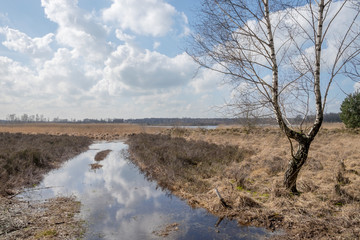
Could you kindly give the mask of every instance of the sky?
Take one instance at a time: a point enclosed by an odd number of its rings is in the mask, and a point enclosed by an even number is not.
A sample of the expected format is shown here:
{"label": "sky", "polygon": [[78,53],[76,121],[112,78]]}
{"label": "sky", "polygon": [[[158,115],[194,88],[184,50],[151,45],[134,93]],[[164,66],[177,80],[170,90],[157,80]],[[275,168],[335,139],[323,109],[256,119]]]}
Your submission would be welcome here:
{"label": "sky", "polygon": [[196,13],[198,2],[189,0],[136,0],[14,0],[0,2],[0,119],[5,119],[8,114],[41,114],[50,118],[130,118],[159,117],[215,117],[223,115],[214,110],[214,106],[223,104],[228,92],[214,74],[209,78],[200,73],[196,76],[198,67],[185,52],[190,32],[190,21]]}
{"label": "sky", "polygon": [[[227,101],[231,94],[230,86],[222,84],[222,76],[204,69],[200,70],[186,52],[193,24],[199,11],[200,1],[188,0],[13,0],[0,2],[0,119],[5,119],[8,114],[41,114],[50,118],[58,117],[71,119],[98,118],[193,117],[231,117],[218,110]],[[341,103],[345,96],[340,90],[334,90],[326,112],[338,112]],[[349,83],[346,90],[353,91],[354,83]]]}

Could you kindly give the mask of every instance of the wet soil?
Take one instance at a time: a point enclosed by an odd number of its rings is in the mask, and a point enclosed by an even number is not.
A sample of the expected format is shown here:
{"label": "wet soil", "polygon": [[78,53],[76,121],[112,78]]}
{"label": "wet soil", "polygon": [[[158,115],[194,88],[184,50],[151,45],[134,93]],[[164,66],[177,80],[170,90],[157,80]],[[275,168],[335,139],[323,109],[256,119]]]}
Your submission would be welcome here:
{"label": "wet soil", "polygon": [[67,198],[56,198],[43,202],[35,202],[23,201],[16,198],[17,194],[21,193],[23,187],[29,187],[37,185],[46,173],[53,169],[60,167],[62,163],[82,152],[86,150],[93,140],[86,137],[77,137],[64,135],[56,136],[41,134],[36,134],[30,135],[17,133],[13,134],[7,133],[0,133],[0,214],[0,239],[76,239],[82,236],[84,230],[82,226],[81,220],[74,218],[80,209],[80,203],[71,197]]}
{"label": "wet soil", "polygon": [[1,197],[0,200],[0,239],[8,240],[27,239],[77,239],[81,238],[84,232],[83,222],[74,216],[79,213],[81,204],[73,198],[66,198],[62,197],[54,198],[44,202],[33,202],[23,201]]}

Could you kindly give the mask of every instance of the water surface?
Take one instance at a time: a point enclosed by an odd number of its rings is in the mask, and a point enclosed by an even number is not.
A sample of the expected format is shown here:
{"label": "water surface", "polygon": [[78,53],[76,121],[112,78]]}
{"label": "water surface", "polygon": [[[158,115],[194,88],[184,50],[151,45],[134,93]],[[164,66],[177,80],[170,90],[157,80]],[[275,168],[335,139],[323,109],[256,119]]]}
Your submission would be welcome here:
{"label": "water surface", "polygon": [[[169,233],[166,239],[262,239],[270,233],[261,228],[239,226],[236,222],[225,219],[215,228],[215,224],[220,220],[203,209],[193,209],[180,199],[158,188],[155,182],[149,182],[139,170],[125,158],[123,152],[128,148],[123,142],[101,142],[90,145],[90,149],[64,164],[62,168],[53,171],[46,175],[42,183],[35,188],[27,190],[21,197],[42,200],[56,196],[67,196],[74,195],[82,202],[81,218],[85,220],[87,227],[85,239],[165,239],[156,235],[157,232],[163,229],[168,225],[174,223],[178,223],[178,230]],[[94,157],[98,152],[107,149],[112,150],[105,160],[99,162],[104,166],[100,169],[92,170],[89,164],[95,163]]]}

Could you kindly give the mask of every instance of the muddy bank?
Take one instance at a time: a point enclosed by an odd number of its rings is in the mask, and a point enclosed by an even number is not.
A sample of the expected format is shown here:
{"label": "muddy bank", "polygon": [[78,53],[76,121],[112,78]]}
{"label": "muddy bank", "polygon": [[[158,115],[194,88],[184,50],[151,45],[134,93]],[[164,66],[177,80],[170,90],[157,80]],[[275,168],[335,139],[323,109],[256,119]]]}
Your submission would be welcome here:
{"label": "muddy bank", "polygon": [[[226,216],[238,220],[241,224],[265,227],[272,230],[283,230],[286,234],[282,236],[276,236],[276,239],[360,239],[360,203],[357,197],[360,196],[360,167],[359,158],[360,136],[356,133],[351,133],[338,130],[323,130],[313,145],[308,162],[300,174],[298,184],[301,193],[299,197],[288,193],[282,186],[282,181],[287,159],[289,159],[287,141],[277,129],[254,129],[250,131],[236,128],[211,130],[199,129],[194,130],[184,129],[176,129],[166,130],[164,135],[141,134],[130,136],[128,141],[131,158],[145,173],[151,179],[155,179],[161,187],[171,190],[173,194],[185,199],[194,207],[203,207],[218,216]],[[224,207],[216,193],[216,187],[227,205]]]}
{"label": "muddy bank", "polygon": [[0,239],[8,240],[27,239],[77,239],[81,238],[85,230],[83,222],[75,217],[76,214],[80,212],[81,203],[72,198],[66,198],[60,197],[49,200],[43,203],[29,202],[25,202],[14,199],[8,199],[0,196]]}
{"label": "muddy bank", "polygon": [[55,168],[58,168],[65,161],[73,157],[86,150],[93,140],[86,137],[71,137],[66,135],[56,136],[39,134],[35,135],[0,133],[0,180],[2,184],[0,186],[0,239],[41,239],[45,238],[60,239],[75,239],[81,236],[84,230],[81,221],[74,218],[76,213],[80,211],[80,203],[73,198],[56,198],[42,203],[23,201],[16,198],[15,195],[21,192],[21,188],[34,186],[40,182],[44,174]]}

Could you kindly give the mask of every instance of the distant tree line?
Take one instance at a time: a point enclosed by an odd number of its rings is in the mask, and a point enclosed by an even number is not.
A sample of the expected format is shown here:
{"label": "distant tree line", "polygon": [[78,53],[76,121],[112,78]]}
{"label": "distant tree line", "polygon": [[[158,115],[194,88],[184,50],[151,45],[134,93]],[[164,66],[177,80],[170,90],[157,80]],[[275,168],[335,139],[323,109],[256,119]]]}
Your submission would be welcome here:
{"label": "distant tree line", "polygon": [[37,114],[33,115],[25,114],[20,115],[12,114],[8,114],[5,120],[0,120],[0,122],[5,123],[44,123],[48,122],[55,123],[124,123],[124,119],[120,119],[116,118],[112,119],[91,119],[87,118],[80,120],[78,120],[74,118],[70,119],[64,118],[55,117],[51,119],[48,117],[46,117],[42,114]]}
{"label": "distant tree line", "polygon": [[20,116],[18,116],[15,114],[9,114],[8,116],[7,114],[6,121],[9,122],[47,122],[51,120],[43,116],[42,113],[40,116],[39,114],[33,115],[24,114]]}
{"label": "distant tree line", "polygon": [[[164,126],[215,126],[223,124],[224,125],[238,125],[236,124],[245,125],[271,125],[276,124],[276,120],[272,118],[153,118],[131,119],[114,118],[112,119],[109,118],[105,119],[94,119],[86,118],[81,120],[71,119],[64,119],[57,117],[51,119],[38,114],[32,115],[25,114],[18,116],[15,114],[10,114],[6,116],[6,120],[0,120],[0,122],[5,123],[44,123],[48,122],[55,123],[125,123],[145,125]],[[325,122],[341,122],[341,120],[338,113],[328,113],[330,114],[325,114],[324,119]],[[298,124],[304,119],[300,116],[289,119],[292,124]],[[315,116],[308,116],[307,119],[309,122],[313,120]]]}

